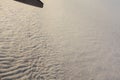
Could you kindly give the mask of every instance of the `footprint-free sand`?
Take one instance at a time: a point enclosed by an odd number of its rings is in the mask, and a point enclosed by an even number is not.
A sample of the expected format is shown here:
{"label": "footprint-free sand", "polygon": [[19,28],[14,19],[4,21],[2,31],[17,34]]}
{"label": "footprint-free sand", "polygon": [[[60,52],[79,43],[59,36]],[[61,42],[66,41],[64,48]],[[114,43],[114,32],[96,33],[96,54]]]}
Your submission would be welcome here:
{"label": "footprint-free sand", "polygon": [[25,4],[21,2],[12,0],[0,0],[0,80],[120,80],[120,21],[119,11],[120,7],[120,1],[116,0],[42,0],[43,4],[44,2],[43,8],[33,5]]}

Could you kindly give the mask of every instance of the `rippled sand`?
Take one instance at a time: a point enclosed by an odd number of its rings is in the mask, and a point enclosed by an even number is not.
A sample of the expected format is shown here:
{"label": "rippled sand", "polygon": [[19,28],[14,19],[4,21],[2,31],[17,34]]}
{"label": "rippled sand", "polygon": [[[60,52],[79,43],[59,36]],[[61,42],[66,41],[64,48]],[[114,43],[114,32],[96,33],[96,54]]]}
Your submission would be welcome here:
{"label": "rippled sand", "polygon": [[52,37],[50,37],[48,33],[43,31],[42,27],[44,27],[42,22],[41,21],[42,19],[39,13],[41,10],[42,9],[38,8],[10,0],[5,0],[7,1],[1,0],[0,1],[0,80],[63,80],[63,71],[61,68],[61,63],[55,59],[55,54],[57,53],[56,48],[57,47],[52,46],[52,41],[53,41]]}
{"label": "rippled sand", "polygon": [[120,1],[116,0],[43,0],[44,5],[42,9],[40,6],[30,3],[31,4],[25,4],[21,2],[12,0],[0,0],[0,80],[120,80],[120,48],[119,50],[120,44],[120,15],[119,17],[120,11]]}

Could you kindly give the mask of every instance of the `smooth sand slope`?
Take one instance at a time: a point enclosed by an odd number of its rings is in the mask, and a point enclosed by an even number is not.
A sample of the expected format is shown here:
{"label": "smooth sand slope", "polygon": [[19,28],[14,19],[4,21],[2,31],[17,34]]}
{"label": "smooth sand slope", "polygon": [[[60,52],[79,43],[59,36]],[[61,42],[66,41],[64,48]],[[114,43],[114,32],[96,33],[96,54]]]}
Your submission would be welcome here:
{"label": "smooth sand slope", "polygon": [[120,10],[119,12],[120,6],[120,1],[116,0],[43,0],[44,5],[43,8],[37,4],[28,3],[24,4],[24,3],[12,0],[0,0],[0,80],[120,80],[120,21]]}

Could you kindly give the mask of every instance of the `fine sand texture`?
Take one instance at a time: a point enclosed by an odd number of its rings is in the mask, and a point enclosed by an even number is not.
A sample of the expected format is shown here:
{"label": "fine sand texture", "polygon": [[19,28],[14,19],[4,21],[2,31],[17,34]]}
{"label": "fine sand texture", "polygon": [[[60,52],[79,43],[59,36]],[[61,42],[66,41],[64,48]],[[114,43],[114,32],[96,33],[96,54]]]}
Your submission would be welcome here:
{"label": "fine sand texture", "polygon": [[120,80],[120,14],[120,0],[41,0],[42,2],[35,0],[0,0],[0,80]]}
{"label": "fine sand texture", "polygon": [[49,36],[49,34],[42,29],[42,28],[44,24],[40,21],[42,21],[42,17],[40,12],[42,12],[41,7],[36,7],[25,4],[12,0],[0,0],[0,80],[63,80],[63,72],[61,68],[61,63],[56,59],[55,55],[58,53],[56,47],[54,47],[52,43],[53,39],[53,38]]}

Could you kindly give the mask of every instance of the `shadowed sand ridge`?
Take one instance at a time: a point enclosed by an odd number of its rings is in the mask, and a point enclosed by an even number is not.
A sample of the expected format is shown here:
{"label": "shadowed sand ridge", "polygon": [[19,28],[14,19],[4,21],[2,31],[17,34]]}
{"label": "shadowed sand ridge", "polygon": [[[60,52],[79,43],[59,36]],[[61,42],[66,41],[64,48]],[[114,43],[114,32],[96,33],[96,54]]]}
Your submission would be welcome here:
{"label": "shadowed sand ridge", "polygon": [[44,3],[39,0],[13,0],[19,2],[30,5],[43,8],[44,4]]}

